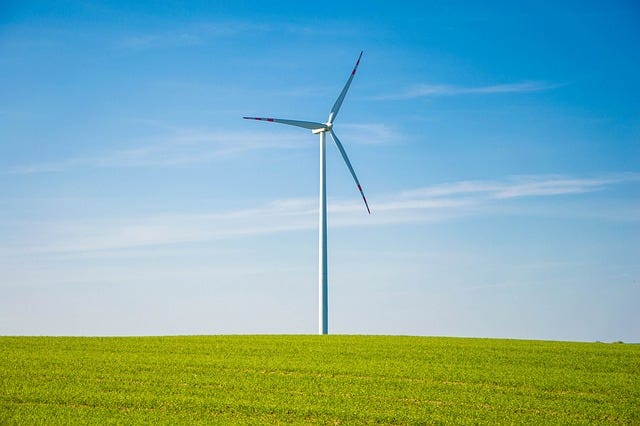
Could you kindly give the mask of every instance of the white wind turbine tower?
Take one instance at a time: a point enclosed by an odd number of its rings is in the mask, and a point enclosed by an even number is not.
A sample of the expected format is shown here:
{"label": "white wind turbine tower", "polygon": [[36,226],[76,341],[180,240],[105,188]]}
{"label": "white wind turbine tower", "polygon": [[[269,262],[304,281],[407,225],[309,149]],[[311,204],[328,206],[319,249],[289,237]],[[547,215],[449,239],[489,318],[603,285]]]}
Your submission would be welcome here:
{"label": "white wind turbine tower", "polygon": [[363,52],[361,52],[350,76],[332,108],[326,123],[272,118],[250,117],[242,117],[248,119],[278,123],[309,129],[314,134],[320,134],[320,155],[319,232],[319,334],[328,334],[328,288],[327,265],[327,215],[326,192],[326,162],[325,157],[326,133],[329,132],[344,160],[353,178],[362,197],[369,215],[370,210],[361,186],[344,148],[333,130],[333,125],[348,90],[356,73]]}

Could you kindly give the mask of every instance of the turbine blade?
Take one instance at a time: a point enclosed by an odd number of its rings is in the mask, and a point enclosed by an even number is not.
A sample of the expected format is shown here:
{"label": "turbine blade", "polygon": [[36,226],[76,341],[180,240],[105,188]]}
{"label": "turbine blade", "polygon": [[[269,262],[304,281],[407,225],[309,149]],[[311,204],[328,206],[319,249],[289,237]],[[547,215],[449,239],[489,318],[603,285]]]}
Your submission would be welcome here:
{"label": "turbine blade", "polygon": [[333,123],[340,109],[347,92],[355,75],[363,53],[362,50],[351,74],[344,87],[342,91],[337,99],[334,104],[329,115],[328,123]]}
{"label": "turbine blade", "polygon": [[345,151],[342,145],[333,130],[331,128],[330,132],[331,136],[342,156],[353,178],[362,197],[365,204],[367,210],[369,214],[371,213],[365,196],[361,186],[353,168]]}
{"label": "turbine blade", "polygon": [[246,119],[262,121],[272,122],[284,124],[299,127],[314,130],[318,129],[322,129],[326,127],[326,125],[321,123],[314,122],[293,120],[272,118],[252,117],[243,117],[243,119]]}

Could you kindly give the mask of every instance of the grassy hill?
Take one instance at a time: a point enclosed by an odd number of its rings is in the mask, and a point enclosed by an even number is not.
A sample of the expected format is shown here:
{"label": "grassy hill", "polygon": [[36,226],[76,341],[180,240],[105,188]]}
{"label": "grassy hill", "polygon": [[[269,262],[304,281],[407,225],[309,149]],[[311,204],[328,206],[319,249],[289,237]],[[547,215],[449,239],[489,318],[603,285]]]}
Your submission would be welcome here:
{"label": "grassy hill", "polygon": [[177,337],[94,338],[0,337],[0,424],[96,424],[289,423],[354,424],[511,423],[640,424],[640,345],[479,339],[369,336],[189,336]]}

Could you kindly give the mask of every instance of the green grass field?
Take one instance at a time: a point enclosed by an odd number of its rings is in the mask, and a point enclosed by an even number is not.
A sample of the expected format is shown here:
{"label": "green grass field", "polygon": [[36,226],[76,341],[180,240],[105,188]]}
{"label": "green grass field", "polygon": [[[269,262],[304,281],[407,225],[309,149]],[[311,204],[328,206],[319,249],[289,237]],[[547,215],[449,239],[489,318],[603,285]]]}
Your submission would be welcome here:
{"label": "green grass field", "polygon": [[640,345],[447,338],[362,336],[197,336],[185,337],[89,338],[20,337],[0,337],[0,424],[157,424],[227,423],[254,424],[277,423],[364,424],[500,423],[563,424],[640,424]]}

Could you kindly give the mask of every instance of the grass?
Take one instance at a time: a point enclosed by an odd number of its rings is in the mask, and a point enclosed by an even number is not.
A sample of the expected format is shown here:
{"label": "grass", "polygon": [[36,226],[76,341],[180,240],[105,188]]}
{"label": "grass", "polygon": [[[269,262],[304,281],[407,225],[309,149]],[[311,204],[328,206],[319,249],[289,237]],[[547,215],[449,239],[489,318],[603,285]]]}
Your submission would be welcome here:
{"label": "grass", "polygon": [[604,424],[609,423],[640,424],[640,345],[479,339],[366,336],[187,336],[181,337],[87,338],[49,337],[0,337],[0,424],[191,424],[195,423],[234,424],[294,423],[301,424],[507,424]]}

